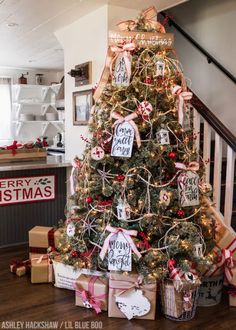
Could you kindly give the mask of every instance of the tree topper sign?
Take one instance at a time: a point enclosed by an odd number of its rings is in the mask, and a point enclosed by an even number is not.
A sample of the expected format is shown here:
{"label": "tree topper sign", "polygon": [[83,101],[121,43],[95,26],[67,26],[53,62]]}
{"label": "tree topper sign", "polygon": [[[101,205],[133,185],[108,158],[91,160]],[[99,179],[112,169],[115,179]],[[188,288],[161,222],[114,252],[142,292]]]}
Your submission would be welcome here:
{"label": "tree topper sign", "polygon": [[0,205],[16,204],[21,203],[34,202],[47,200],[51,200],[55,199],[55,175],[38,175],[40,176],[35,176],[11,178],[4,178],[0,179]]}

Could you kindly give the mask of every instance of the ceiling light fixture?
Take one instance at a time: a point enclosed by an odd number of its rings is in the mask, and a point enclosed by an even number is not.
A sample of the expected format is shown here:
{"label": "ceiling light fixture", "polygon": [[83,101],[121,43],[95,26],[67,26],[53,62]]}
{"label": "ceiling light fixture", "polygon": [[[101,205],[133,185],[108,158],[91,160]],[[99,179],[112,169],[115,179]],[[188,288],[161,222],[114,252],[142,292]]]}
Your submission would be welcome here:
{"label": "ceiling light fixture", "polygon": [[15,27],[19,26],[19,24],[14,22],[11,22],[7,23],[7,26],[10,27]]}

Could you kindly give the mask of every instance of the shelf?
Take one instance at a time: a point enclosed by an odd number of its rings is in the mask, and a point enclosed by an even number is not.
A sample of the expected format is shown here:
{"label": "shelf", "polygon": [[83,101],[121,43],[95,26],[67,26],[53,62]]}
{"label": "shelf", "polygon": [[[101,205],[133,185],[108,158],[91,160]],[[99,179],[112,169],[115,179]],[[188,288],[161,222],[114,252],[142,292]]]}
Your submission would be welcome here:
{"label": "shelf", "polygon": [[60,120],[48,121],[44,120],[46,121],[39,121],[35,120],[31,121],[14,120],[13,123],[59,123],[64,124],[64,121]]}
{"label": "shelf", "polygon": [[28,105],[32,106],[36,106],[41,105],[39,106],[46,105],[52,105],[52,103],[50,102],[45,102],[39,101],[41,102],[33,101],[28,102],[26,101],[16,101],[12,102],[13,104]]}
{"label": "shelf", "polygon": [[52,113],[59,114],[55,106],[55,99],[58,92],[60,88],[60,84],[54,86],[38,85],[26,85],[22,84],[20,85],[13,85],[12,91],[13,95],[13,116],[14,120],[12,122],[16,136],[18,139],[23,133],[25,137],[29,135],[31,140],[34,135],[36,139],[39,136],[44,136],[47,130],[51,138],[58,132],[64,132],[64,120],[20,120],[20,114],[26,114],[41,115],[43,116],[47,113]]}

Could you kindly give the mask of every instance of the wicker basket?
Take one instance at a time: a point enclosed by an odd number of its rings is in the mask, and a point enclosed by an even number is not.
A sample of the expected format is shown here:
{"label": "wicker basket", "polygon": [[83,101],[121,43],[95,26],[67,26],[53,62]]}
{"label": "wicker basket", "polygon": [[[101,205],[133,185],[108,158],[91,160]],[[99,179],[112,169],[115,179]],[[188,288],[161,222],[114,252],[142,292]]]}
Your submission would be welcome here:
{"label": "wicker basket", "polygon": [[219,304],[221,301],[223,287],[224,279],[224,277],[222,273],[221,275],[212,277],[203,277],[202,280],[202,284],[199,289],[199,293],[198,306],[213,306]]}
{"label": "wicker basket", "polygon": [[[177,291],[174,286],[173,281],[167,280],[161,284],[161,293],[162,311],[166,318],[171,320],[178,321],[187,321],[193,319],[195,315],[197,304],[199,287],[196,287],[191,290],[184,290],[180,292]],[[189,299],[191,302],[190,304]]]}

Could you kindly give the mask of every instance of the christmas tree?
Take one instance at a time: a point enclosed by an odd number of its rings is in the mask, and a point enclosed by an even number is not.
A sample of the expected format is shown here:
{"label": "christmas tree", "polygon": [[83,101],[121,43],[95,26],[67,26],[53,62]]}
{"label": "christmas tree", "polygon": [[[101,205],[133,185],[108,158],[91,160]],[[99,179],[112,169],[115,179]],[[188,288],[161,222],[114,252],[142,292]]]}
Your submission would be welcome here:
{"label": "christmas tree", "polygon": [[205,195],[209,194],[210,187],[204,183],[204,162],[194,144],[195,134],[193,130],[193,114],[188,102],[192,95],[188,90],[181,66],[175,55],[172,35],[165,32],[163,25],[156,21],[156,11],[152,8],[143,12],[137,20],[123,22],[118,25],[120,32],[110,34],[107,61],[101,80],[94,94],[95,103],[91,115],[89,127],[91,135],[86,140],[86,149],[82,160],[76,159],[72,177],[72,192],[68,218],[62,226],[65,230],[60,243],[62,261],[77,268],[87,268],[100,270],[135,271],[149,279],[158,279],[171,278],[176,269],[178,275],[196,273],[192,270],[213,263],[214,231],[215,225],[204,201]]}

